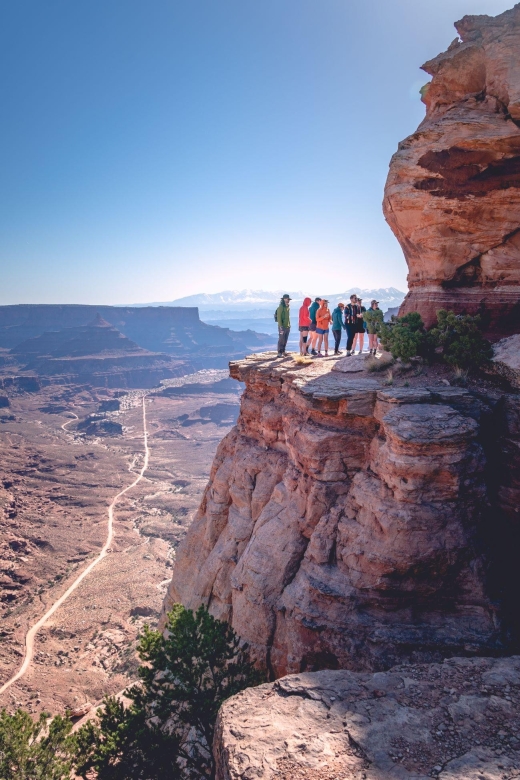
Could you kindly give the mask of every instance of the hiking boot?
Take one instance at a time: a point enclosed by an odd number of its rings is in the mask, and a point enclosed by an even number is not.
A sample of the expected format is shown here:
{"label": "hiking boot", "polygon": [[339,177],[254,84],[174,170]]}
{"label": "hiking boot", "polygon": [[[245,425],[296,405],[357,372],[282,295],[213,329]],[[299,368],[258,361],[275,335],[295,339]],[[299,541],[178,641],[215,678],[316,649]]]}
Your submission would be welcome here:
{"label": "hiking boot", "polygon": [[315,356],[318,354],[316,350],[314,349],[312,349],[311,354]]}

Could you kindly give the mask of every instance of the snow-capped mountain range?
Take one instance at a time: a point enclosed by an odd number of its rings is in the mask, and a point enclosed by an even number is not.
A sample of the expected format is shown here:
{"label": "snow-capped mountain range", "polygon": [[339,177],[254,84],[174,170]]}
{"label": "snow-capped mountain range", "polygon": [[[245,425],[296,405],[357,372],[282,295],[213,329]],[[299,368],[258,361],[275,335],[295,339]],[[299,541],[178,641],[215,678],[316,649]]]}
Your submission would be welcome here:
{"label": "snow-capped mountain range", "polygon": [[[228,290],[212,294],[204,293],[188,296],[167,302],[148,304],[152,305],[198,307],[201,311],[216,310],[229,312],[233,311],[270,310],[277,305],[282,295],[287,292],[297,305],[308,293],[297,291],[278,290],[272,291],[244,289],[246,290]],[[405,297],[405,293],[393,287],[388,288],[370,289],[352,288],[340,293],[328,294],[322,294],[333,306],[339,301],[348,302],[349,296],[354,293],[362,297],[364,304],[369,305],[373,298],[379,301],[382,309],[399,306]]]}

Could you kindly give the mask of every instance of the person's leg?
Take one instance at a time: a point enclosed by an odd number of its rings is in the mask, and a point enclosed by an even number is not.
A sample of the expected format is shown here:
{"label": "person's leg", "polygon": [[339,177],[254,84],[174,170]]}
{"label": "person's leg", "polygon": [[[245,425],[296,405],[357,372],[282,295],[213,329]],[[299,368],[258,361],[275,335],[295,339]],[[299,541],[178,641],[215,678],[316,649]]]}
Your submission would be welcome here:
{"label": "person's leg", "polygon": [[323,340],[323,335],[321,334],[317,334],[317,354],[320,354]]}
{"label": "person's leg", "polygon": [[341,338],[341,330],[336,330],[335,328],[332,332],[334,337],[334,350],[335,354],[339,354],[339,349]]}
{"label": "person's leg", "polygon": [[304,331],[302,335],[303,347],[302,353],[303,355],[307,355],[309,350],[309,346],[308,342],[309,336],[309,331]]}
{"label": "person's leg", "polygon": [[310,348],[311,354],[315,354],[316,350],[316,342],[317,340],[316,327],[313,323],[310,328],[309,338],[310,342]]}
{"label": "person's leg", "polygon": [[304,354],[304,350],[303,333],[300,329],[299,334],[299,352],[300,356]]}
{"label": "person's leg", "polygon": [[278,356],[282,356],[284,349],[284,341],[285,335],[284,333],[285,329],[281,326],[279,324],[278,329]]}
{"label": "person's leg", "polygon": [[324,334],[324,339],[325,355],[328,356],[328,332]]}
{"label": "person's leg", "polygon": [[286,349],[289,336],[290,332],[290,328],[284,328],[284,332],[283,349],[283,354],[286,354]]}
{"label": "person's leg", "polygon": [[346,327],[347,337],[347,355],[351,354],[354,338],[354,327],[350,324],[349,323]]}

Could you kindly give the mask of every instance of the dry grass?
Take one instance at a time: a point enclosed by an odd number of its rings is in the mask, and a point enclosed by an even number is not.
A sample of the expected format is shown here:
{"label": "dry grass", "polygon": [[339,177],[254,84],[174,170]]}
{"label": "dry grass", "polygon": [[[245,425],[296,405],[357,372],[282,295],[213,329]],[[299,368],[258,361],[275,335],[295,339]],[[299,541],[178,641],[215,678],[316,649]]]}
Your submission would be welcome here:
{"label": "dry grass", "polygon": [[298,364],[301,365],[308,365],[312,363],[313,362],[311,357],[309,356],[295,355],[293,357],[293,361]]}
{"label": "dry grass", "polygon": [[468,380],[468,371],[463,369],[459,367],[455,367],[453,375],[452,382],[454,385],[465,386]]}
{"label": "dry grass", "polygon": [[394,363],[394,359],[387,353],[379,357],[373,356],[369,357],[366,362],[366,367],[368,371],[373,372],[379,372],[389,368]]}
{"label": "dry grass", "polygon": [[389,386],[393,385],[394,381],[394,372],[392,369],[388,369],[384,382],[385,385]]}

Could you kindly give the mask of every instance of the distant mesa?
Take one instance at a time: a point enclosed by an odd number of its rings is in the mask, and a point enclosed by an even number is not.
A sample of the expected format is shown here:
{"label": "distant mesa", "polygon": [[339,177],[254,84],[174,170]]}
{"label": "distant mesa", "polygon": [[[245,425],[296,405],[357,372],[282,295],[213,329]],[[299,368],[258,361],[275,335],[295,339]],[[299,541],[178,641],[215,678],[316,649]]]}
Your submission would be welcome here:
{"label": "distant mesa", "polygon": [[99,313],[98,313],[94,319],[89,323],[88,322],[88,327],[112,328],[113,326],[104,319],[103,319]]}
{"label": "distant mesa", "polygon": [[17,357],[26,371],[34,371],[40,376],[67,383],[86,382],[104,386],[146,387],[158,383],[162,379],[174,377],[182,373],[182,365],[170,356],[163,353],[154,353],[140,347],[121,333],[98,314],[88,325],[47,332],[27,340],[11,349],[11,354]]}
{"label": "distant mesa", "polygon": [[391,161],[383,205],[386,219],[401,245],[409,268],[409,291],[400,313],[419,311],[429,326],[434,322],[436,309],[445,308],[462,313],[481,313],[489,336],[494,340],[520,331],[520,71],[518,55],[520,48],[520,3],[512,9],[497,16],[467,16],[455,25],[458,35],[446,51],[422,66],[433,77],[422,94],[428,111],[417,131],[401,142]]}
{"label": "distant mesa", "polygon": [[146,352],[98,315],[88,325],[47,332],[41,335],[27,340],[11,349],[11,353],[29,361],[27,368],[35,367],[30,363],[39,358],[77,358],[91,355],[128,353],[137,354]]}
{"label": "distant mesa", "polygon": [[[88,382],[96,386],[128,388],[157,386],[162,379],[177,377],[205,368],[226,368],[229,360],[272,347],[271,337],[251,330],[237,331],[201,322],[197,308],[88,306],[66,305],[17,305],[0,307],[0,349],[5,349],[9,361],[24,365],[22,371],[31,372],[54,383]],[[17,370],[16,366],[6,365],[3,372]]]}

